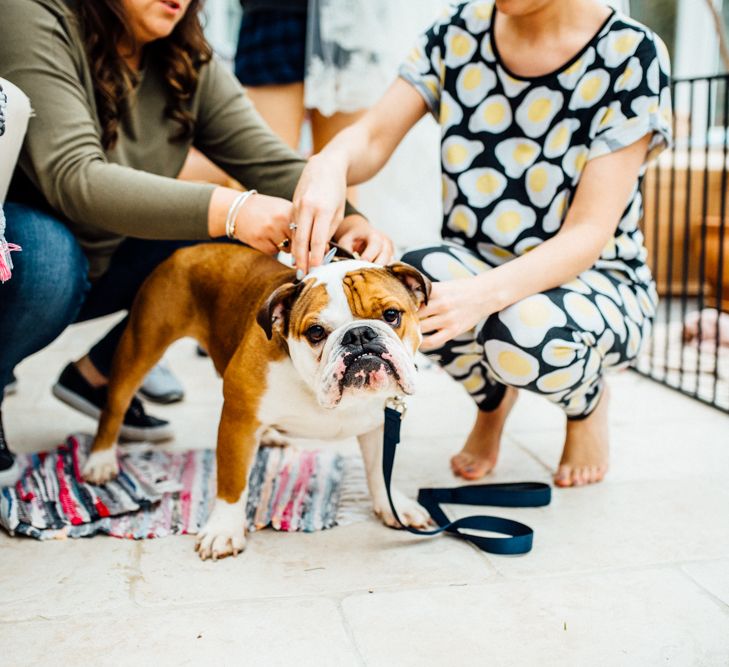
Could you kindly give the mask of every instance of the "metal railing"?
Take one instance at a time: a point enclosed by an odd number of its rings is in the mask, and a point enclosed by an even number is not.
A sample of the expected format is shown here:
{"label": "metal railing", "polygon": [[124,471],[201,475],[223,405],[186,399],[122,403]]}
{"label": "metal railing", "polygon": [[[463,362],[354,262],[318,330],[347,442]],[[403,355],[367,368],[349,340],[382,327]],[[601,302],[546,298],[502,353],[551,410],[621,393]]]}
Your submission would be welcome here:
{"label": "metal railing", "polygon": [[644,229],[651,267],[661,296],[651,341],[633,366],[639,373],[729,414],[729,252],[729,232],[727,220],[727,188],[729,149],[729,78],[728,74],[674,80],[671,85],[674,104],[674,147],[663,154],[648,170],[643,186],[645,210]]}

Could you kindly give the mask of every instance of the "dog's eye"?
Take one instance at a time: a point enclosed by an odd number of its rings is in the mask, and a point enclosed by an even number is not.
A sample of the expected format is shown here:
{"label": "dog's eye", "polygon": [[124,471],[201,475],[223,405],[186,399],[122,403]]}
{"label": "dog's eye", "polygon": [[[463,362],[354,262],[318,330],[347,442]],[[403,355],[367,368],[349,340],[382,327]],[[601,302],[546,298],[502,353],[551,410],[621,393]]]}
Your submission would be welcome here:
{"label": "dog's eye", "polygon": [[386,322],[395,326],[399,326],[401,318],[401,311],[393,308],[388,308],[383,313],[383,318]]}
{"label": "dog's eye", "polygon": [[326,338],[327,334],[326,330],[322,326],[318,325],[311,325],[307,330],[305,335],[311,343],[317,343],[321,341]]}

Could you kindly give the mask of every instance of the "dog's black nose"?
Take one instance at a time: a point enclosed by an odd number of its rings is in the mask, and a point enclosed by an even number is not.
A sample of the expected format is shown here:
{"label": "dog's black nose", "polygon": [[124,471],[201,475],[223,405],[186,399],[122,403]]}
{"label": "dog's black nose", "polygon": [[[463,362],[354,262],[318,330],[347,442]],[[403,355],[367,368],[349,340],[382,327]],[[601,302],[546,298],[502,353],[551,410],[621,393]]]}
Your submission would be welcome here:
{"label": "dog's black nose", "polygon": [[341,344],[344,346],[359,346],[363,347],[368,343],[372,342],[377,336],[377,332],[369,326],[358,326],[350,328],[344,335]]}

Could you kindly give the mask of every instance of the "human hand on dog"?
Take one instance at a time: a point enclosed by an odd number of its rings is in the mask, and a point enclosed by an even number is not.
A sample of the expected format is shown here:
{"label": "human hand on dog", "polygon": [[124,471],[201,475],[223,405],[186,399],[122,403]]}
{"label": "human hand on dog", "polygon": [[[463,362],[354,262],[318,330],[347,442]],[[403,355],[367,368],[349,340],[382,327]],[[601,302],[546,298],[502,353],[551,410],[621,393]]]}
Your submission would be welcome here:
{"label": "human hand on dog", "polygon": [[298,227],[292,241],[292,251],[297,268],[307,273],[310,267],[320,265],[326,252],[326,246],[337,230],[343,217],[346,198],[346,170],[331,159],[324,159],[315,155],[309,161],[302,173],[293,197],[293,217]]}
{"label": "human hand on dog", "polygon": [[292,232],[289,227],[292,221],[293,204],[285,199],[264,195],[256,193],[250,196],[238,213],[235,234],[236,238],[242,242],[269,255],[274,255],[283,249],[281,245],[284,240],[291,238]]}
{"label": "human hand on dog", "polygon": [[394,253],[394,246],[392,240],[386,235],[374,228],[362,215],[350,215],[345,218],[336,230],[333,239],[339,245],[352,252],[356,252],[362,260],[384,265],[392,261]]}
{"label": "human hand on dog", "polygon": [[477,278],[469,278],[433,283],[428,303],[419,310],[421,330],[424,336],[420,349],[426,351],[438,349],[450,340],[470,330],[496,310],[491,306],[487,296],[488,292]]}

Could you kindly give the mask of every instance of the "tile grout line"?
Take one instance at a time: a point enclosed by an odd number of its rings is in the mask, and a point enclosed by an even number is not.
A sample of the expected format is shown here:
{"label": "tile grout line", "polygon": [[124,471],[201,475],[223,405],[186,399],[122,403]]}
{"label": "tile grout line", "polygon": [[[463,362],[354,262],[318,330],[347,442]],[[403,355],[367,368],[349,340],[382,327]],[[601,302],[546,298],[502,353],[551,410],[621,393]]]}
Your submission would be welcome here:
{"label": "tile grout line", "polygon": [[354,631],[349,622],[343,609],[343,602],[350,595],[340,595],[332,598],[334,602],[343,627],[346,635],[351,645],[358,664],[362,667],[366,667],[367,663],[361,653]]}
{"label": "tile grout line", "polygon": [[[438,590],[444,590],[455,587],[474,587],[557,579],[576,576],[584,577],[656,570],[671,571],[679,571],[703,592],[710,597],[727,612],[729,606],[709,591],[682,569],[683,565],[721,561],[724,558],[710,558],[647,564],[597,570],[585,570],[555,573],[540,577],[508,577],[495,568],[495,579],[462,584],[440,583],[425,586],[389,587],[383,586],[377,590],[373,589],[371,594],[383,593],[388,594],[408,593]],[[214,602],[221,606],[233,606],[242,603],[258,604],[269,601],[290,601],[312,599],[329,599],[335,603],[348,636],[354,644],[358,657],[360,657],[359,648],[340,604],[347,598],[369,594],[370,589],[359,588],[348,591],[334,592],[322,595],[310,594],[275,596],[263,596],[247,598],[234,598],[226,600],[203,600],[155,606],[146,606],[132,600],[137,610],[142,613],[159,614],[169,611],[202,609]],[[0,620],[0,626],[20,625],[41,620],[51,622],[63,622],[73,618],[97,615],[98,611],[90,611],[79,614],[66,614],[55,616],[38,615],[18,620]],[[113,609],[103,613],[112,617],[118,610]],[[140,573],[137,577],[137,582],[143,578]]]}
{"label": "tile grout line", "polygon": [[706,596],[712,600],[724,613],[729,615],[729,604],[720,598],[685,570],[683,566],[679,564],[676,568],[682,576],[691,582]]}

